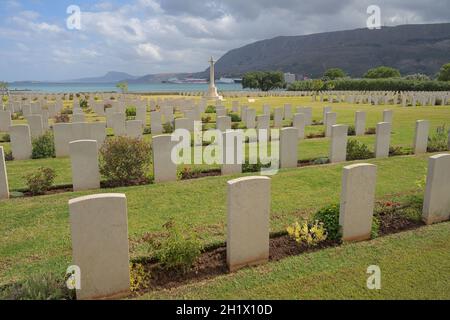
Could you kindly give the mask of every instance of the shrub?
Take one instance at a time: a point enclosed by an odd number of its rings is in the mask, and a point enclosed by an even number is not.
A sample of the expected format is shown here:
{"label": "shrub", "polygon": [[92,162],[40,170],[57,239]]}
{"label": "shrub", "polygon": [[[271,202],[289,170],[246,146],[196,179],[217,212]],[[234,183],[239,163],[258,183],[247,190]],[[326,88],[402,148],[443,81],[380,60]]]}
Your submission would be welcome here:
{"label": "shrub", "polygon": [[314,165],[319,165],[328,164],[330,162],[329,158],[325,157],[321,158],[314,159],[313,164]]}
{"label": "shrub", "polygon": [[412,149],[399,146],[390,146],[389,151],[389,156],[401,156],[408,155],[412,154]]}
{"label": "shrub", "polygon": [[22,116],[23,118],[23,112],[21,111],[16,111],[18,112],[14,112],[12,115],[12,120],[19,120]]}
{"label": "shrub", "polygon": [[178,270],[184,273],[190,269],[200,255],[203,248],[196,234],[189,230],[191,228],[180,228],[174,221],[170,221],[163,226],[167,231],[168,235],[161,240],[151,239],[149,240],[150,250],[150,254],[160,261],[163,266],[167,269],[171,269]]}
{"label": "shrub", "polygon": [[143,289],[147,289],[149,286],[150,276],[145,270],[142,264],[136,263],[130,263],[130,289],[132,292],[136,292]]}
{"label": "shrub", "polygon": [[59,114],[54,117],[55,121],[55,123],[68,123],[70,122],[70,118],[69,118],[68,114],[61,113]]}
{"label": "shrub", "polygon": [[107,180],[107,181],[115,186],[124,186],[144,182],[151,162],[151,149],[150,145],[139,139],[126,137],[116,137],[111,139],[107,139],[100,150],[100,172]]}
{"label": "shrub", "polygon": [[87,109],[88,107],[88,101],[84,99],[80,100],[80,108],[83,109]]}
{"label": "shrub", "polygon": [[22,282],[12,285],[0,291],[0,299],[3,300],[66,300],[75,299],[74,292],[69,290],[65,284],[65,280],[63,275],[59,276],[54,274],[44,273],[32,275]]}
{"label": "shrub", "polygon": [[210,105],[208,106],[207,107],[205,113],[216,113],[216,107],[215,107],[211,105]]}
{"label": "shrub", "polygon": [[356,130],[354,125],[350,125],[348,129],[348,136],[356,136]]}
{"label": "shrub", "polygon": [[65,115],[69,115],[73,114],[73,110],[69,108],[65,107],[67,108],[64,108],[61,112],[62,116],[63,114]]}
{"label": "shrub", "polygon": [[447,63],[442,66],[439,73],[438,78],[439,81],[450,81],[450,63]]}
{"label": "shrub", "polygon": [[48,132],[43,135],[37,138],[33,139],[32,146],[32,157],[33,159],[37,159],[50,158],[55,157],[55,148],[53,134],[50,132]]}
{"label": "shrub", "polygon": [[1,138],[1,141],[0,142],[10,142],[10,135],[8,134],[3,134]]}
{"label": "shrub", "polygon": [[353,139],[349,139],[347,146],[347,161],[359,160],[363,160],[372,158],[374,157],[374,153],[370,151],[367,145],[363,143]]}
{"label": "shrub", "polygon": [[50,168],[41,167],[34,173],[29,174],[24,177],[26,181],[28,188],[32,195],[39,195],[44,194],[50,189],[53,184],[56,174],[54,170]]}
{"label": "shrub", "polygon": [[327,233],[327,238],[331,240],[340,240],[342,235],[341,234],[341,229],[339,224],[339,220],[340,206],[338,205],[331,205],[321,209],[314,214],[313,220],[317,221],[322,223]]}
{"label": "shrub", "polygon": [[6,151],[5,154],[5,161],[13,161],[14,159],[13,154],[12,156],[12,151]]}
{"label": "shrub", "polygon": [[428,142],[428,149],[427,147],[428,152],[438,152],[447,151],[448,149],[448,135],[446,130],[445,125],[442,126],[437,128],[435,132],[432,136],[429,137]]}
{"label": "shrub", "polygon": [[394,78],[399,77],[401,76],[400,72],[396,69],[389,67],[384,66],[380,66],[369,70],[364,76],[364,78],[374,79],[387,78]]}
{"label": "shrub", "polygon": [[171,123],[168,122],[163,124],[163,131],[165,134],[169,134],[173,133],[174,129]]}
{"label": "shrub", "polygon": [[204,116],[206,117],[202,117],[202,122],[207,124],[208,123],[211,121],[211,116]]}
{"label": "shrub", "polygon": [[126,117],[129,119],[134,119],[136,116],[137,112],[135,107],[128,107],[126,110]]}
{"label": "shrub", "polygon": [[317,221],[313,223],[304,222],[302,223],[296,222],[291,226],[287,228],[288,235],[298,243],[303,244],[310,246],[317,246],[321,242],[325,241],[327,238],[327,234],[322,222],[321,223]]}
{"label": "shrub", "polygon": [[229,113],[229,115],[231,118],[232,123],[237,123],[242,121],[241,117],[238,114],[234,113]]}
{"label": "shrub", "polygon": [[142,134],[147,135],[151,134],[151,128],[149,127],[145,127],[144,129],[144,133]]}

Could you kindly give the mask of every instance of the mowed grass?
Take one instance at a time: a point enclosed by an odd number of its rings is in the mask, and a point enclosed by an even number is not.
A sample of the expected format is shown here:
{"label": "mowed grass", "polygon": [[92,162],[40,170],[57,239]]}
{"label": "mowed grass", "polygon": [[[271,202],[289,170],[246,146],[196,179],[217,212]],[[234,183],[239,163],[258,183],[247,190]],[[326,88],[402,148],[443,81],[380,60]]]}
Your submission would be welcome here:
{"label": "mowed grass", "polygon": [[[223,176],[176,182],[163,184],[95,191],[59,194],[32,198],[23,198],[0,201],[1,222],[0,227],[0,285],[23,279],[31,273],[46,272],[63,272],[71,262],[71,246],[68,215],[68,201],[76,197],[90,194],[116,192],[126,194],[128,201],[128,214],[131,257],[138,257],[148,255],[146,243],[142,239],[146,233],[161,232],[165,223],[173,218],[183,228],[187,228],[197,231],[205,245],[223,243],[226,238],[226,182],[234,177]],[[302,217],[308,217],[319,208],[339,201],[342,167],[346,164],[338,164],[287,170],[283,170],[277,175],[272,177],[272,196],[271,231],[282,231],[289,224]],[[407,194],[421,192],[417,190],[417,182],[422,180],[426,173],[428,155],[389,158],[382,160],[369,160],[378,166],[377,198],[390,199]]]}
{"label": "mowed grass", "polygon": [[[297,300],[320,299],[450,299],[450,222],[448,222],[365,242],[345,245],[338,248],[333,248],[289,258],[257,267],[245,269],[232,274],[221,276],[214,279],[181,286],[171,290],[162,290],[143,295],[140,299],[194,299],[198,300],[219,299],[293,299]],[[367,268],[373,264],[381,268],[381,290],[369,290],[366,285],[368,277]]]}
{"label": "mowed grass", "polygon": [[[386,106],[352,105],[344,103],[332,104],[325,102],[312,102],[310,97],[295,97],[291,98],[281,97],[256,98],[255,103],[249,103],[247,98],[229,98],[222,103],[230,110],[233,99],[239,101],[241,105],[246,105],[257,110],[258,115],[262,113],[262,104],[268,104],[273,108],[282,107],[286,104],[291,104],[294,110],[298,106],[311,106],[313,110],[313,120],[323,120],[323,107],[331,104],[333,111],[338,112],[337,123],[350,125],[354,124],[355,112],[359,110],[367,111],[367,127],[375,127],[378,122],[382,121],[382,114],[384,109],[390,109],[394,111],[393,129],[391,140],[391,146],[412,147],[413,143],[416,120],[426,119],[431,122],[430,134],[433,134],[438,126],[446,125],[450,129],[450,107],[416,107]],[[72,184],[70,159],[46,159],[42,160],[13,161],[7,163],[10,190],[26,189],[25,175],[34,171],[39,167],[44,166],[54,168],[57,173],[56,184]],[[327,137],[322,139],[310,139],[299,141],[298,160],[306,160],[328,156],[330,141]],[[365,143],[373,150],[375,141],[375,135],[360,137],[349,137]],[[324,126],[310,126],[306,128],[306,133],[324,132]],[[104,118],[89,114],[88,121],[104,121]],[[10,148],[10,143],[0,143],[7,152]],[[145,135],[145,140],[151,144],[151,135]],[[215,121],[215,115],[207,114],[212,117],[212,121]],[[290,124],[286,121],[285,126]],[[176,116],[181,116],[178,112]],[[214,123],[210,125],[214,127]]]}

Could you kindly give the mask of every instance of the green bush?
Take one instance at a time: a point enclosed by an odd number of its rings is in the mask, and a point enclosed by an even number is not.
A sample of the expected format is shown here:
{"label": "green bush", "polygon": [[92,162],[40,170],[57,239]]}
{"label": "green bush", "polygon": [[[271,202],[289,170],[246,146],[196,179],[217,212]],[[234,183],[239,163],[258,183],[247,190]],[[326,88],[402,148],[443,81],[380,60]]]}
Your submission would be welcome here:
{"label": "green bush", "polygon": [[147,175],[152,158],[151,153],[151,148],[149,144],[139,139],[124,137],[114,137],[116,138],[107,139],[100,150],[100,173],[106,178],[107,182],[115,186],[123,186],[137,184],[147,181]]}
{"label": "green bush", "polygon": [[128,107],[126,110],[126,116],[128,119],[132,119],[136,117],[137,112],[135,107]]}
{"label": "green bush", "polygon": [[88,101],[84,99],[80,100],[80,108],[83,109],[87,109],[88,107]]}
{"label": "green bush", "polygon": [[443,126],[437,128],[434,134],[429,137],[428,142],[428,149],[427,147],[428,152],[438,152],[447,151],[448,149],[448,134],[444,124]]}
{"label": "green bush", "polygon": [[12,156],[12,151],[6,151],[5,154],[5,161],[13,161],[14,159],[13,154]]}
{"label": "green bush", "polygon": [[163,124],[163,133],[165,134],[169,134],[173,133],[174,129],[171,123],[168,122]]}
{"label": "green bush", "polygon": [[[450,91],[450,82],[446,81],[435,81],[413,80],[409,80],[397,78],[391,78],[389,79],[338,79],[325,82],[324,86],[329,90],[344,91]],[[299,81],[295,82],[288,87],[288,91],[313,91],[313,80],[308,80],[306,81]]]}
{"label": "green bush", "polygon": [[232,123],[237,123],[242,121],[241,117],[238,114],[234,113],[229,113],[229,115],[231,118]]}
{"label": "green bush", "polygon": [[3,134],[1,138],[0,142],[10,142],[10,135],[8,134]]}
{"label": "green bush", "polygon": [[69,108],[65,107],[61,112],[62,115],[69,115],[73,114],[73,110]]}
{"label": "green bush", "polygon": [[348,136],[355,136],[356,134],[356,130],[354,125],[350,125],[348,129]]}
{"label": "green bush", "polygon": [[53,184],[56,174],[54,170],[50,168],[41,167],[34,173],[29,174],[24,177],[26,181],[28,188],[32,195],[39,195],[44,194],[50,189]]}
{"label": "green bush", "polygon": [[373,79],[392,78],[396,78],[401,76],[400,72],[396,69],[390,67],[384,66],[378,66],[380,67],[373,68],[368,71],[364,76],[364,78]]}
{"label": "green bush", "polygon": [[446,63],[448,64],[443,65],[440,70],[438,77],[438,80],[441,81],[450,81],[450,63]]}
{"label": "green bush", "polygon": [[50,158],[55,157],[55,148],[53,135],[50,131],[37,138],[33,139],[32,144],[32,157],[33,159],[37,159]]}
{"label": "green bush", "polygon": [[312,220],[321,222],[326,230],[327,232],[327,238],[331,240],[340,240],[342,238],[339,222],[340,205],[330,205],[316,212]]}
{"label": "green bush", "polygon": [[347,161],[359,160],[363,160],[372,158],[374,157],[374,153],[370,151],[367,145],[363,143],[358,141],[358,140],[351,139],[348,141],[347,148]]}
{"label": "green bush", "polygon": [[74,292],[67,289],[64,276],[58,276],[54,274],[44,273],[39,274],[31,275],[27,279],[22,282],[0,289],[0,300],[72,300],[76,298]]}
{"label": "green bush", "polygon": [[211,105],[207,106],[207,107],[205,111],[205,113],[216,113],[216,107],[215,107]]}
{"label": "green bush", "polygon": [[167,236],[162,239],[157,239],[153,238],[149,240],[150,255],[154,257],[167,269],[180,271],[184,273],[189,270],[201,254],[203,247],[197,235],[188,228],[180,228],[173,220],[163,225],[167,232]]}

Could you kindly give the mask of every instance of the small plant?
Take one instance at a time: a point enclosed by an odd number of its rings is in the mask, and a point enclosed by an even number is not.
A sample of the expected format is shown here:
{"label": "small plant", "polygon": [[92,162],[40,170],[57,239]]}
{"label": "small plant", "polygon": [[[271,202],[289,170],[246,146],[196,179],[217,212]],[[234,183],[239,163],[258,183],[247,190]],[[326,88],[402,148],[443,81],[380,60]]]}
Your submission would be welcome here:
{"label": "small plant", "polygon": [[33,159],[37,159],[50,158],[55,157],[55,147],[53,135],[50,131],[37,138],[33,139],[32,144],[32,157]]}
{"label": "small plant", "polygon": [[174,221],[170,221],[163,226],[167,232],[167,237],[159,241],[155,239],[150,239],[149,242],[151,254],[153,256],[160,261],[164,268],[172,270],[178,270],[183,273],[186,273],[193,265],[200,255],[203,248],[196,234],[191,232],[189,228],[185,228],[181,229]]}
{"label": "small plant", "polygon": [[135,107],[128,107],[126,110],[126,116],[128,120],[134,120],[136,116],[137,112]]}
{"label": "small plant", "polygon": [[448,151],[448,134],[446,130],[445,125],[442,126],[437,128],[435,132],[432,136],[429,137],[428,142],[428,146],[427,151],[430,152],[437,152]]}
{"label": "small plant", "polygon": [[18,112],[14,112],[11,117],[12,117],[12,120],[18,120],[23,117],[23,112],[21,111],[16,111]]}
{"label": "small plant", "polygon": [[412,150],[408,148],[406,148],[399,146],[394,146],[396,147],[391,146],[389,149],[389,156],[393,157],[394,156],[401,156],[408,155],[412,154]]}
{"label": "small plant", "polygon": [[348,136],[356,136],[356,130],[354,125],[350,125],[348,129]]}
{"label": "small plant", "polygon": [[320,210],[314,215],[313,219],[323,224],[323,226],[327,233],[327,238],[331,240],[341,240],[341,232],[339,222],[340,205],[330,205]]}
{"label": "small plant", "polygon": [[202,122],[205,123],[210,123],[211,119],[211,116],[204,116],[206,117],[202,117]]}
{"label": "small plant", "polygon": [[150,135],[151,133],[151,128],[149,127],[145,127],[144,130],[143,134],[146,135]]}
{"label": "small plant", "polygon": [[229,115],[231,118],[232,123],[238,123],[242,121],[241,117],[238,114],[234,113],[229,113]]}
{"label": "small plant", "polygon": [[66,287],[63,275],[59,276],[54,274],[43,273],[32,275],[22,282],[10,286],[0,291],[0,300],[71,300],[75,299],[75,294]]}
{"label": "small plant", "polygon": [[61,112],[62,115],[71,115],[73,114],[73,110],[69,108],[65,107]]}
{"label": "small plant", "polygon": [[367,145],[363,143],[353,139],[349,139],[347,146],[347,161],[359,160],[363,160],[372,158],[374,157],[374,153],[370,151]]}
{"label": "small plant", "polygon": [[139,139],[124,137],[116,137],[111,139],[107,139],[100,150],[100,172],[112,186],[124,186],[128,185],[139,184],[146,181],[146,177],[152,157],[151,154],[151,148],[149,144]]}
{"label": "small plant", "polygon": [[13,151],[6,151],[5,154],[5,161],[13,161],[14,159],[12,152]]}
{"label": "small plant", "polygon": [[10,135],[8,134],[3,134],[1,138],[1,141],[0,142],[10,142]]}
{"label": "small plant", "polygon": [[79,105],[80,103],[80,108],[83,109],[87,109],[88,107],[88,101],[85,99],[81,99]]}
{"label": "small plant", "polygon": [[314,165],[321,165],[328,164],[330,162],[329,158],[323,157],[324,158],[320,158],[314,159],[313,164]]}
{"label": "small plant", "polygon": [[70,118],[69,118],[68,114],[67,114],[62,113],[58,114],[54,117],[55,121],[55,123],[68,123],[70,122]]}
{"label": "small plant", "polygon": [[171,123],[169,122],[167,122],[163,124],[163,131],[165,134],[169,134],[173,133],[174,129]]}
{"label": "small plant", "polygon": [[317,221],[313,223],[303,222],[302,223],[296,222],[291,226],[287,228],[288,235],[293,239],[299,244],[304,244],[310,246],[316,246],[327,239],[327,234],[323,224]]}
{"label": "small plant", "polygon": [[216,107],[215,107],[211,105],[207,106],[207,107],[205,111],[205,113],[209,114],[214,113],[216,113]]}
{"label": "small plant", "polygon": [[148,289],[149,286],[150,276],[145,270],[143,265],[138,263],[130,263],[130,288],[132,292],[136,292],[140,290],[143,290]]}
{"label": "small plant", "polygon": [[34,173],[29,174],[24,177],[26,181],[29,190],[32,195],[40,195],[44,194],[50,189],[53,184],[55,177],[56,179],[56,174],[54,170],[50,168],[41,167]]}

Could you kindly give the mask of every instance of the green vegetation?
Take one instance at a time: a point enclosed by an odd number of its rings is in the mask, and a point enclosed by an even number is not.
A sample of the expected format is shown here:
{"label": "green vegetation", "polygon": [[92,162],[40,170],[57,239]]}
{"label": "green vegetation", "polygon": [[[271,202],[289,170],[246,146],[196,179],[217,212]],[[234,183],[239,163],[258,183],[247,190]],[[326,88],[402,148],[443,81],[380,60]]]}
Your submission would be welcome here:
{"label": "green vegetation", "polygon": [[124,186],[132,184],[137,184],[145,181],[148,173],[151,160],[151,148],[149,144],[141,140],[127,137],[115,137],[106,141],[100,150],[100,173],[106,178],[107,182],[114,186]]}
{"label": "green vegetation", "polygon": [[374,68],[367,71],[367,72],[364,76],[364,78],[371,79],[377,79],[396,78],[401,77],[401,76],[400,72],[396,69],[390,67],[384,66],[380,66],[375,68]]}
{"label": "green vegetation", "polygon": [[337,68],[330,68],[324,73],[323,78],[326,80],[334,80],[339,78],[343,78],[347,76],[345,72],[341,69]]}
{"label": "green vegetation", "polygon": [[128,91],[128,83],[126,82],[121,82],[116,84],[116,87],[121,90],[122,93],[127,93]]}
{"label": "green vegetation", "polygon": [[55,157],[55,149],[54,138],[52,132],[48,131],[48,132],[41,136],[32,140],[32,158],[35,159],[51,158]]}
{"label": "green vegetation", "polygon": [[282,72],[278,72],[268,71],[265,72],[261,71],[253,72],[246,73],[243,77],[242,84],[243,88],[258,89],[264,91],[269,91],[274,89],[285,88],[284,76]]}
{"label": "green vegetation", "polygon": [[440,81],[450,81],[450,63],[446,63],[448,64],[443,65],[439,72],[438,79]]}
{"label": "green vegetation", "polygon": [[25,178],[26,179],[28,188],[32,195],[39,195],[44,194],[50,189],[53,184],[56,174],[54,170],[50,168],[45,168],[41,167],[35,172],[31,174],[26,175]]}

